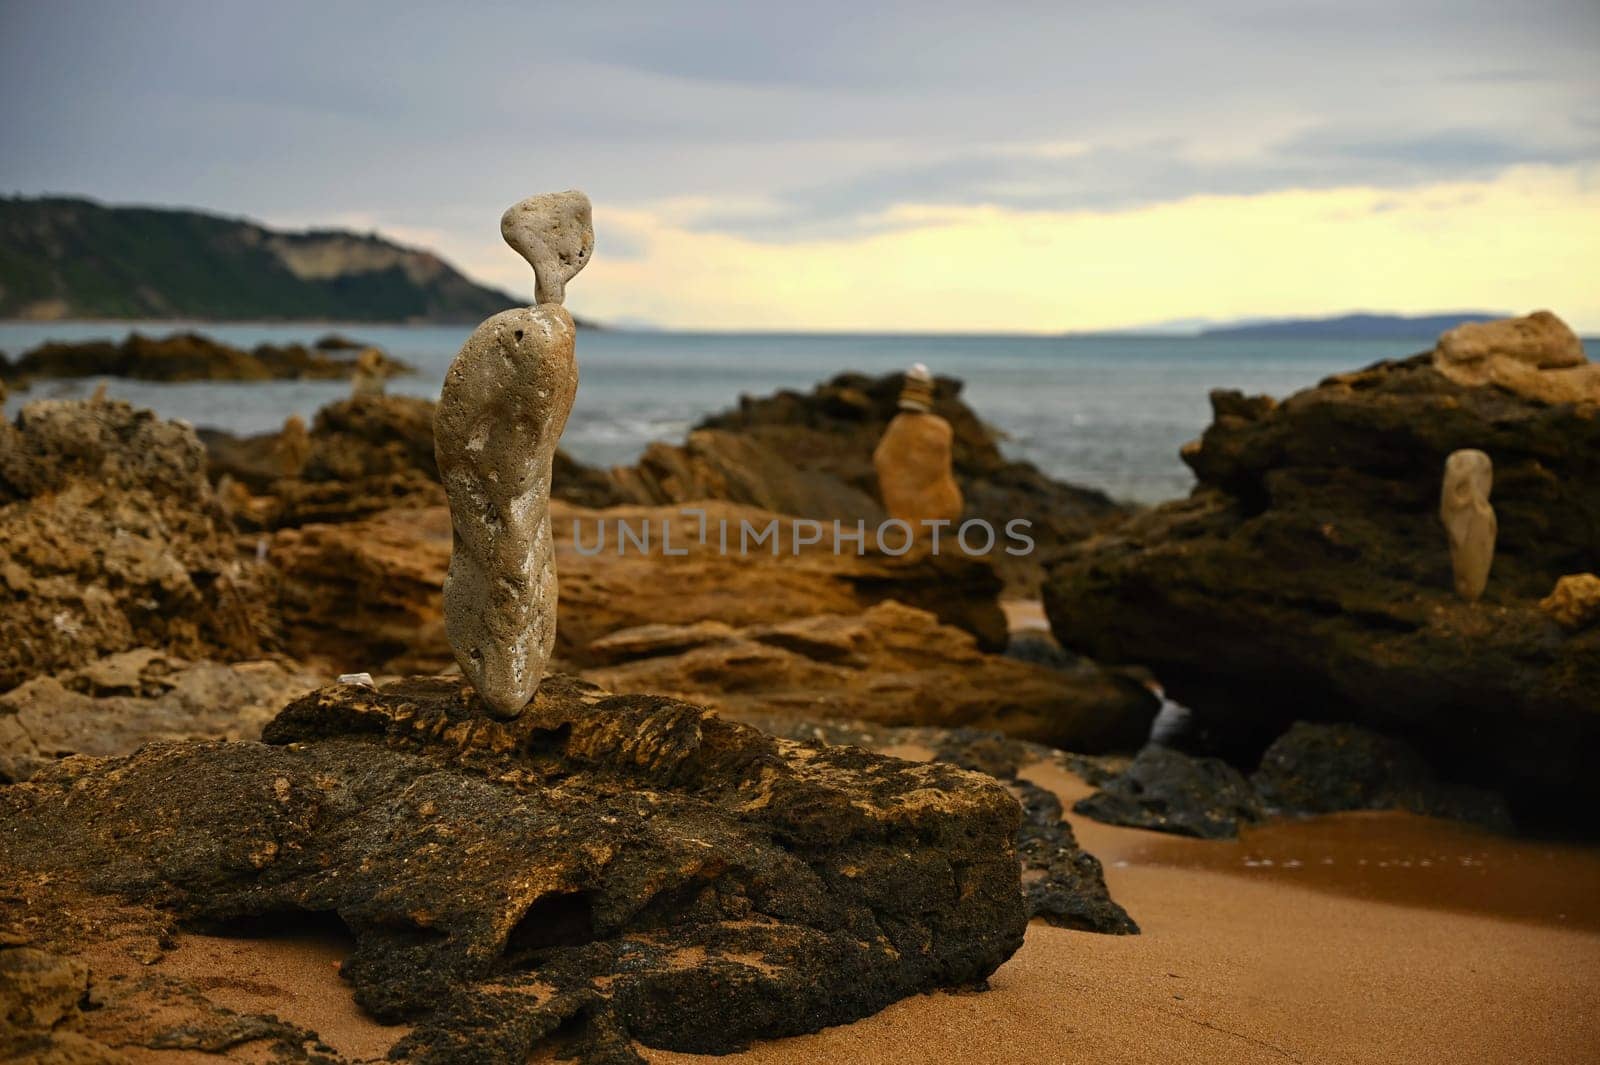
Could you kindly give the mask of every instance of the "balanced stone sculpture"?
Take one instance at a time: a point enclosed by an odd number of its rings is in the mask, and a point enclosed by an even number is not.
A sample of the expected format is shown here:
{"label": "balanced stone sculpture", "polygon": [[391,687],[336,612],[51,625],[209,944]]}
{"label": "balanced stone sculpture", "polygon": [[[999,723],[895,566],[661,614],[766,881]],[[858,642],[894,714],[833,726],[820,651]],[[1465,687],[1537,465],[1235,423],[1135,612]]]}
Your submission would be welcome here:
{"label": "balanced stone sculpture", "polygon": [[953,431],[946,419],[932,412],[934,385],[927,367],[917,363],[907,372],[899,402],[900,412],[890,423],[873,455],[883,502],[891,517],[909,523],[919,535],[924,521],[957,521],[963,512],[963,497],[952,475]]}
{"label": "balanced stone sculpture", "polygon": [[1463,449],[1453,452],[1447,459],[1443,480],[1440,514],[1449,538],[1456,593],[1469,602],[1477,600],[1485,589],[1493,558],[1497,533],[1497,520],[1489,499],[1492,482],[1492,463],[1488,455],[1477,449]]}
{"label": "balanced stone sculpture", "polygon": [[593,249],[591,206],[583,192],[571,191],[531,197],[509,208],[501,219],[502,236],[535,270],[537,306],[507,310],[484,321],[468,339],[448,370],[435,419],[435,452],[452,517],[453,547],[444,587],[445,628],[459,665],[492,713],[507,718],[517,715],[537,692],[555,640],[557,588],[548,511],[554,453],[570,412],[577,386],[574,321],[562,305],[565,284],[587,263]]}
{"label": "balanced stone sculpture", "polygon": [[352,398],[359,398],[381,396],[385,394],[386,378],[383,353],[377,348],[366,348],[357,356],[352,380]]}

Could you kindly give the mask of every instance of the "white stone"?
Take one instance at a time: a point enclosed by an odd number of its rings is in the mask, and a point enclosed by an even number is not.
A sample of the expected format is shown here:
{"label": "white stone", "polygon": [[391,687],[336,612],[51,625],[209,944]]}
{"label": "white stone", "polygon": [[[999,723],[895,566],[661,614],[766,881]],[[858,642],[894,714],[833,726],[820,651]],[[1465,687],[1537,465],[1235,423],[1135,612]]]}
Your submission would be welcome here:
{"label": "white stone", "polygon": [[1485,589],[1493,560],[1497,530],[1497,520],[1489,499],[1492,483],[1492,463],[1487,453],[1474,449],[1463,449],[1452,453],[1446,461],[1441,496],[1440,516],[1446,528],[1451,553],[1455,590],[1466,601],[1476,601]]}

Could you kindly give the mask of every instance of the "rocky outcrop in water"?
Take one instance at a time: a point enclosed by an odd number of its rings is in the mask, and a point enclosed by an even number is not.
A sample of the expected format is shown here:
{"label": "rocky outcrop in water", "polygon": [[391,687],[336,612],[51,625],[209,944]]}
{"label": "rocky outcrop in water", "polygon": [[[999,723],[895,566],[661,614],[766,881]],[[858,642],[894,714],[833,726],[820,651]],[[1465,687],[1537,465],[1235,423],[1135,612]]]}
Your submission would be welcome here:
{"label": "rocky outcrop in water", "polygon": [[[355,937],[354,951],[341,969],[360,1005],[381,1020],[411,1025],[395,1052],[423,1062],[519,1063],[545,1044],[587,1062],[637,1060],[629,1041],[681,1051],[729,1052],[752,1041],[850,1021],[918,991],[978,985],[1020,945],[1026,920],[1012,840],[1020,822],[1017,802],[992,780],[943,764],[910,764],[857,749],[781,741],[673,699],[614,695],[556,676],[542,684],[535,704],[513,723],[491,720],[461,681],[418,679],[377,691],[353,685],[323,689],[292,704],[266,729],[266,743],[154,744],[123,760],[70,759],[0,793],[0,881],[38,886],[35,901],[89,888],[199,927],[226,928],[266,916],[336,914]],[[53,928],[16,895],[0,895],[0,927]]]}
{"label": "rocky outcrop in water", "polygon": [[[1565,630],[1537,607],[1561,575],[1595,570],[1600,561],[1600,404],[1542,402],[1493,385],[1467,386],[1441,374],[1428,354],[1331,378],[1282,402],[1214,392],[1214,423],[1183,454],[1200,481],[1193,496],[1144,512],[1118,529],[1067,549],[1045,588],[1045,606],[1059,642],[1103,661],[1146,664],[1238,765],[1253,765],[1268,743],[1299,718],[1360,724],[1408,741],[1448,779],[1491,786],[1536,816],[1573,817],[1600,796],[1600,780],[1589,769],[1600,750],[1600,630]],[[1453,594],[1450,555],[1438,522],[1439,473],[1447,456],[1460,448],[1478,448],[1493,458],[1499,536],[1493,572],[1481,601],[1463,604]]]}
{"label": "rocky outcrop in water", "polygon": [[[5,376],[23,384],[35,380],[105,376],[164,382],[204,381],[347,380],[356,376],[357,359],[298,344],[280,346],[265,343],[248,351],[189,331],[155,339],[135,332],[122,341],[48,342],[24,353],[4,369]],[[411,366],[380,353],[371,370],[385,378],[413,372]]]}
{"label": "rocky outcrop in water", "polygon": [[33,677],[78,667],[104,655],[145,646],[191,659],[257,657],[271,638],[264,597],[248,569],[237,563],[232,535],[204,473],[204,452],[191,429],[119,401],[40,401],[24,407],[13,424],[0,424],[0,692]]}

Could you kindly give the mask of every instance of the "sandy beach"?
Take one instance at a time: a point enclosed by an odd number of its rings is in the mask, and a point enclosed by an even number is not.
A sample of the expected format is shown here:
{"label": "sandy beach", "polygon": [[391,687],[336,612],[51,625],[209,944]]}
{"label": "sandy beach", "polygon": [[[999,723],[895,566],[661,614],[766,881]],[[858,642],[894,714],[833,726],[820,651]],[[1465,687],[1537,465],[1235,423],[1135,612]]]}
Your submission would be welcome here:
{"label": "sandy beach", "polygon": [[[987,993],[930,995],[899,1003],[854,1025],[771,1043],[725,1060],[770,1063],[897,1061],[910,1063],[1179,1062],[1507,1062],[1589,1060],[1600,1048],[1600,1018],[1588,1006],[1600,992],[1600,849],[1509,842],[1442,822],[1389,813],[1344,815],[1266,826],[1235,843],[1169,839],[1068,815],[1081,843],[1105,863],[1108,886],[1141,925],[1141,935],[1114,937],[1059,930],[1035,921],[1020,952],[996,973]],[[1022,774],[1071,801],[1089,792],[1080,780],[1052,766],[1035,765]],[[686,1063],[710,1058],[649,1051],[652,1063]]]}
{"label": "sandy beach", "polygon": [[[905,1000],[854,1024],[758,1045],[743,1053],[721,1058],[637,1048],[651,1062],[845,1063],[872,1060],[946,1065],[1072,1062],[1509,1063],[1588,1060],[1600,1047],[1600,1016],[1587,1006],[1600,996],[1600,848],[1502,839],[1470,828],[1398,813],[1368,813],[1269,823],[1233,842],[1191,841],[1069,817],[1082,844],[1104,862],[1108,886],[1142,926],[1137,936],[1106,936],[1032,924],[1022,949],[995,973],[987,992],[931,994]],[[317,1031],[328,1045],[354,1060],[380,1060],[404,1029],[378,1025],[361,1013],[337,972],[350,941],[331,934],[248,939],[185,935],[155,968],[191,980],[218,1004],[242,1012],[265,1012]],[[1067,804],[1091,790],[1081,780],[1051,763],[1037,763],[1021,775],[1055,791]],[[132,1049],[133,1061],[203,1061],[202,1055]],[[99,964],[134,971],[127,958],[103,957]]]}

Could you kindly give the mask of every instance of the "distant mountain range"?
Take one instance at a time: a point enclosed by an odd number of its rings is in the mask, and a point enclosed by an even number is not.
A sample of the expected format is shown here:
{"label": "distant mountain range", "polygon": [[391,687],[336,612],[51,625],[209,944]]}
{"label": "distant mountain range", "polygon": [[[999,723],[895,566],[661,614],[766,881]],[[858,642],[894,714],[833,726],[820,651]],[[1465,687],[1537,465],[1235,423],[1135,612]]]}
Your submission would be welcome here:
{"label": "distant mountain range", "polygon": [[1199,331],[1198,336],[1213,338],[1243,338],[1352,339],[1398,339],[1425,338],[1430,340],[1464,322],[1489,321],[1513,316],[1505,312],[1461,311],[1417,316],[1358,313],[1334,317],[1270,320],[1204,328]]}
{"label": "distant mountain range", "polygon": [[526,301],[471,281],[434,253],[399,245],[380,237],[340,230],[276,231],[248,221],[191,210],[109,206],[77,198],[0,198],[0,318],[50,319],[81,318],[236,320],[323,320],[381,322],[474,322]]}
{"label": "distant mountain range", "polygon": [[1204,318],[1175,319],[1111,331],[1099,335],[1231,338],[1338,339],[1433,340],[1441,333],[1464,322],[1493,320],[1513,316],[1510,312],[1456,311],[1413,316],[1386,314],[1359,313],[1313,318],[1250,318],[1222,321]]}

